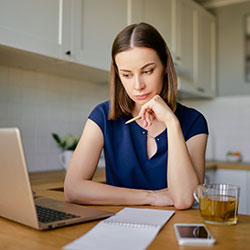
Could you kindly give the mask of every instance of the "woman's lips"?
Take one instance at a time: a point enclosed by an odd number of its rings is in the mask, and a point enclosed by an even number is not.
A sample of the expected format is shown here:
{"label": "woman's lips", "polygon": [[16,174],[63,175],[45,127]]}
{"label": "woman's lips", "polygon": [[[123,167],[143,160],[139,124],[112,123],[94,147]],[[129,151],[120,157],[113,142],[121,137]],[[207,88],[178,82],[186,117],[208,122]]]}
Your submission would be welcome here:
{"label": "woman's lips", "polygon": [[142,100],[147,99],[150,94],[150,93],[146,94],[138,95],[134,96],[136,97],[136,99]]}

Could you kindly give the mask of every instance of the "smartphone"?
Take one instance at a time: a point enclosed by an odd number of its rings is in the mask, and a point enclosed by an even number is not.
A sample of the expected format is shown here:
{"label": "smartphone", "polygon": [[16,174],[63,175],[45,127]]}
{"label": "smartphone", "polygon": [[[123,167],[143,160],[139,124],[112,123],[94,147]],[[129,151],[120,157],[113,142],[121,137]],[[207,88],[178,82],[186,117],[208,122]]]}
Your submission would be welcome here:
{"label": "smartphone", "polygon": [[181,224],[177,223],[179,224],[174,224],[176,235],[178,242],[179,245],[211,245],[215,243],[215,240],[204,224]]}

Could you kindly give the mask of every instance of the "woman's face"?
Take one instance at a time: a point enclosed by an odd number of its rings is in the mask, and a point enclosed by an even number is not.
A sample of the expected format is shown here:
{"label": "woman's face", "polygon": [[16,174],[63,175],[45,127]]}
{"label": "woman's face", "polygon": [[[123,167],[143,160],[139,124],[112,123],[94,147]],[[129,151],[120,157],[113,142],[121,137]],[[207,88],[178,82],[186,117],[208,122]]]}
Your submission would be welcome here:
{"label": "woman's face", "polygon": [[124,87],[127,93],[131,99],[135,102],[136,108],[140,108],[144,104],[156,95],[160,94],[163,86],[163,82],[165,70],[157,54],[154,49],[148,48],[140,47],[136,47],[119,53],[115,56],[115,61],[118,68],[119,76]]}

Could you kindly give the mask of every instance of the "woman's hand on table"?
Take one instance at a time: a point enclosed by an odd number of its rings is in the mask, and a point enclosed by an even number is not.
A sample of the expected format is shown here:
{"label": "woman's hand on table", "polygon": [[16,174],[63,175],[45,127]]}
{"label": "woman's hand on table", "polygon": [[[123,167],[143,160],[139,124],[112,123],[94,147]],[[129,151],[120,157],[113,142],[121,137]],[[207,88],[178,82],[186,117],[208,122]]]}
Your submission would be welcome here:
{"label": "woman's hand on table", "polygon": [[164,188],[166,189],[163,189],[155,191],[150,191],[150,205],[155,206],[174,206],[174,203],[171,198],[168,188]]}

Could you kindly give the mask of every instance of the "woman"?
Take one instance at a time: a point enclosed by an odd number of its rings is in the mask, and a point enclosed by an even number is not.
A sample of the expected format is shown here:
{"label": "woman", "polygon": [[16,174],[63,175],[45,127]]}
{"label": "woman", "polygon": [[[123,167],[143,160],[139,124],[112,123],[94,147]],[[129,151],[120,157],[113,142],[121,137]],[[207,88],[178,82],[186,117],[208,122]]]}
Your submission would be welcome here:
{"label": "woman", "polygon": [[[112,59],[110,77],[110,101],[98,105],[89,116],[84,129],[79,143],[73,155],[65,180],[65,197],[67,201],[82,204],[138,205],[174,206],[178,209],[185,209],[191,207],[193,203],[193,192],[197,185],[203,182],[204,176],[205,154],[208,130],[206,120],[198,111],[186,107],[176,102],[177,90],[177,78],[170,53],[165,42],[156,29],[144,23],[130,25],[120,32],[113,43],[112,52]],[[96,183],[91,180],[96,169],[99,157],[104,146],[106,169],[106,184]],[[128,124],[124,123],[135,116],[140,116],[137,120]]]}

